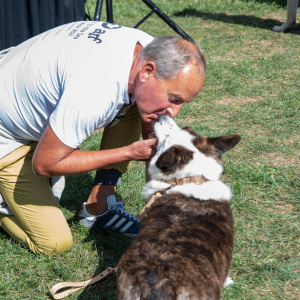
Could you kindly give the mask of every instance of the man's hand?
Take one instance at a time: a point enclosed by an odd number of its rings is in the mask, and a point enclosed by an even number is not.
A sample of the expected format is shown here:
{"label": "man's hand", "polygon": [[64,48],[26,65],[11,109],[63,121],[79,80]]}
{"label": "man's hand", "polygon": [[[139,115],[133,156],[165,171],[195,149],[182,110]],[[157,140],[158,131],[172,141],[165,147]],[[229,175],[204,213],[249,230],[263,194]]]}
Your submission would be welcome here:
{"label": "man's hand", "polygon": [[153,138],[145,140],[135,142],[128,146],[131,147],[130,151],[132,154],[132,160],[141,161],[146,161],[150,160],[153,155],[155,155],[156,151],[157,142],[158,142],[156,138]]}

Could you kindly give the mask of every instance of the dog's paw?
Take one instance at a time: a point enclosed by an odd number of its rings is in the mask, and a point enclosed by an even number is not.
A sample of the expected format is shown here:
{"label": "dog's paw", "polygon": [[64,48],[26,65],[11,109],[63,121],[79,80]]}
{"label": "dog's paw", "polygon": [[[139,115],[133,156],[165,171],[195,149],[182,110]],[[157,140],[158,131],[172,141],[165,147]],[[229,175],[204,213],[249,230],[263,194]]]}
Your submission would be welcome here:
{"label": "dog's paw", "polygon": [[286,22],[280,26],[274,26],[272,29],[272,31],[279,32],[284,32],[288,29],[294,25],[295,24],[293,24]]}
{"label": "dog's paw", "polygon": [[228,275],[223,285],[224,288],[234,283],[232,279],[231,279]]}
{"label": "dog's paw", "polygon": [[284,30],[280,29],[283,27],[281,26],[274,26],[272,29],[272,31],[278,32],[282,32]]}

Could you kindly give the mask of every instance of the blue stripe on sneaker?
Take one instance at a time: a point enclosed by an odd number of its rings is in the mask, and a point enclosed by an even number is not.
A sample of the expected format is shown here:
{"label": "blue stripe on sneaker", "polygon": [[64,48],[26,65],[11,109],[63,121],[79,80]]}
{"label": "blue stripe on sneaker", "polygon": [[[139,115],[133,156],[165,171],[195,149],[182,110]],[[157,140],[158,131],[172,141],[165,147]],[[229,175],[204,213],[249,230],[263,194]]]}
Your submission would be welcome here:
{"label": "blue stripe on sneaker", "polygon": [[119,231],[123,233],[134,223],[130,221]]}
{"label": "blue stripe on sneaker", "polygon": [[122,218],[118,223],[113,226],[114,229],[119,229],[120,226],[125,222],[126,222],[126,219],[124,218]]}
{"label": "blue stripe on sneaker", "polygon": [[114,217],[110,219],[111,220],[104,225],[107,227],[111,227],[113,223],[115,223],[116,220],[120,218],[119,217],[118,215],[114,215],[116,216],[112,216]]}

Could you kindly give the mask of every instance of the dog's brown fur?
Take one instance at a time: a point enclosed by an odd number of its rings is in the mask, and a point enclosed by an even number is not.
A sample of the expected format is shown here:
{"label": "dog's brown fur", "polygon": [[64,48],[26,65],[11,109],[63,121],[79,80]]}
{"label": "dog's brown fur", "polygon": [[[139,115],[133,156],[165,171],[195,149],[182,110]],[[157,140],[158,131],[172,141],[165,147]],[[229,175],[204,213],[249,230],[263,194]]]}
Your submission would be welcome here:
{"label": "dog's brown fur", "polygon": [[[118,299],[183,299],[197,300],[202,299],[221,299],[221,291],[231,265],[234,242],[233,219],[229,201],[203,200],[178,193],[171,193],[160,196],[144,214],[140,231],[138,236],[126,252],[119,263],[118,276]],[[207,155],[219,160],[223,152],[235,146],[240,138],[237,136],[226,139],[203,138],[190,131],[195,137],[193,142],[196,147]],[[169,151],[177,151],[176,155],[182,163],[193,158],[185,147],[171,147],[168,151],[164,152],[156,162],[156,166],[168,173],[173,172],[172,168],[177,162],[168,158],[168,154],[174,158],[174,154]]]}
{"label": "dog's brown fur", "polygon": [[[127,291],[131,290],[132,295],[137,294],[143,299],[176,299],[186,290],[190,299],[220,299],[222,287],[228,274],[231,264],[231,259],[233,248],[233,220],[230,206],[228,201],[203,201],[190,197],[183,197],[179,194],[172,195],[165,195],[155,201],[144,218],[140,232],[134,243],[130,246],[120,262],[118,283],[119,293],[126,295]],[[136,299],[122,297],[119,299]]]}

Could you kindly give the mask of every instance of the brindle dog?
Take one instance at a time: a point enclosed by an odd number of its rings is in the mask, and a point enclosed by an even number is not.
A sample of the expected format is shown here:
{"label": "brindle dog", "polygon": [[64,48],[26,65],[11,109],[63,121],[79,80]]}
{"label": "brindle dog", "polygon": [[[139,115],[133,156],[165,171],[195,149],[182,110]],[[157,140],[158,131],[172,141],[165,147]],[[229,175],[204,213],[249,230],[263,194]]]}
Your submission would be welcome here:
{"label": "brindle dog", "polygon": [[236,135],[224,136],[213,138],[202,137],[188,129],[180,129],[172,119],[162,115],[155,126],[155,132],[159,141],[156,155],[152,159],[150,163],[149,172],[151,179],[146,185],[144,194],[147,200],[156,193],[157,198],[154,202],[143,214],[142,223],[139,234],[123,256],[118,267],[118,300],[151,299],[188,299],[192,300],[207,299],[220,299],[222,288],[228,276],[232,260],[232,255],[234,244],[233,218],[229,202],[231,195],[230,188],[219,180],[222,170],[221,161],[221,154],[235,146],[240,140],[240,136]]}

